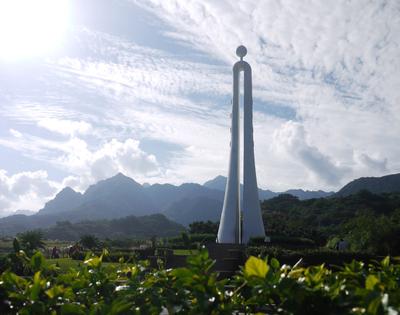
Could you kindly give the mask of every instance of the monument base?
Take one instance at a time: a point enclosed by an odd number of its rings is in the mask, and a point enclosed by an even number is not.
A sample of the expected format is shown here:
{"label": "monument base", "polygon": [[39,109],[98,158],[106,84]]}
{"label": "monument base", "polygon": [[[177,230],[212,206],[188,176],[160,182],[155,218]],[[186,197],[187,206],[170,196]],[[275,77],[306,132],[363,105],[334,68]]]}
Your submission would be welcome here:
{"label": "monument base", "polygon": [[240,268],[240,266],[243,266],[246,260],[245,250],[246,246],[242,244],[229,244],[211,243],[206,245],[210,258],[216,261],[213,267],[213,271],[219,272],[221,278],[229,277],[235,274]]}

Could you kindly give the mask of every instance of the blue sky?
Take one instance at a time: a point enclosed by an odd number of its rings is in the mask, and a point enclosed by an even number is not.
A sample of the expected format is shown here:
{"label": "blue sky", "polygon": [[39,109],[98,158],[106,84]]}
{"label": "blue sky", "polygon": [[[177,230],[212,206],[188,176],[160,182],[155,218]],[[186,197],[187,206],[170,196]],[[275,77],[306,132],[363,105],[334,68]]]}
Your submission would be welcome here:
{"label": "blue sky", "polygon": [[4,0],[0,5],[0,190],[0,215],[6,215],[18,209],[38,209],[66,184],[81,191],[97,181],[122,172],[140,182],[161,183],[203,182],[217,175],[226,175],[228,167],[231,84],[231,67],[236,60],[235,49],[240,43],[248,47],[248,54],[245,58],[253,67],[255,152],[259,186],[280,192],[292,188],[336,190],[352,179],[363,176],[378,176],[400,171],[400,88],[400,3],[396,1],[292,1],[121,0],[52,1]]}

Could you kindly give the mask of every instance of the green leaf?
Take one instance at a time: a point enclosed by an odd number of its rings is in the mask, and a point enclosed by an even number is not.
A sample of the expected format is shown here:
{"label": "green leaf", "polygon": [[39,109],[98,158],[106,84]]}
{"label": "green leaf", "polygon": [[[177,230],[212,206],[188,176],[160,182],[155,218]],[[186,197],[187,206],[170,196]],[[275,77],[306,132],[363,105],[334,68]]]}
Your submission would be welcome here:
{"label": "green leaf", "polygon": [[132,305],[132,304],[125,301],[114,301],[109,312],[110,315],[125,314],[126,314]]}
{"label": "green leaf", "polygon": [[39,271],[35,273],[33,279],[33,284],[31,288],[30,295],[31,300],[35,301],[38,299],[41,288],[41,282],[40,275],[40,271]]}
{"label": "green leaf", "polygon": [[84,261],[84,265],[85,264],[90,267],[95,268],[99,267],[101,265],[102,261],[102,259],[98,257],[94,257],[90,258]]}
{"label": "green leaf", "polygon": [[272,266],[274,269],[278,269],[280,268],[280,264],[278,260],[276,258],[272,258],[270,261],[271,268]]}
{"label": "green leaf", "polygon": [[368,314],[378,314],[379,307],[381,306],[381,299],[382,298],[378,297],[374,299],[369,303],[367,308]]}
{"label": "green leaf", "polygon": [[6,272],[3,273],[1,278],[3,282],[7,283],[8,284],[13,284],[21,288],[25,286],[26,286],[27,282],[28,281],[21,277],[11,272],[6,271]]}
{"label": "green leaf", "polygon": [[388,256],[386,256],[382,261],[381,263],[382,267],[388,267],[390,263],[390,257]]}
{"label": "green leaf", "polygon": [[74,304],[65,304],[61,306],[61,315],[82,315],[86,314],[86,313],[81,306]]}
{"label": "green leaf", "polygon": [[251,257],[246,261],[244,271],[247,277],[248,276],[254,276],[262,278],[265,278],[266,274],[268,273],[269,267],[265,261],[261,259],[257,258],[253,256],[249,256]]}
{"label": "green leaf", "polygon": [[368,290],[373,290],[376,284],[379,283],[379,279],[375,276],[373,275],[369,275],[366,279],[365,284],[365,288]]}
{"label": "green leaf", "polygon": [[53,287],[46,291],[46,294],[52,299],[58,296],[63,294],[65,290],[63,286],[59,285],[57,285]]}
{"label": "green leaf", "polygon": [[31,257],[30,264],[34,271],[37,271],[41,270],[44,265],[45,260],[41,252],[38,251]]}

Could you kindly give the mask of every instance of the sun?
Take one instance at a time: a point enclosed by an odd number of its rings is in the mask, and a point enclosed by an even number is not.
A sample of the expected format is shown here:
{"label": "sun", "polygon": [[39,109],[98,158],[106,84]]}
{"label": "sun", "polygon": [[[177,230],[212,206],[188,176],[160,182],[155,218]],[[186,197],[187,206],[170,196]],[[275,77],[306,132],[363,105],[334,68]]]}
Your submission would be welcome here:
{"label": "sun", "polygon": [[47,54],[57,48],[61,43],[66,31],[68,23],[68,0],[0,0],[0,59],[10,60],[33,57]]}

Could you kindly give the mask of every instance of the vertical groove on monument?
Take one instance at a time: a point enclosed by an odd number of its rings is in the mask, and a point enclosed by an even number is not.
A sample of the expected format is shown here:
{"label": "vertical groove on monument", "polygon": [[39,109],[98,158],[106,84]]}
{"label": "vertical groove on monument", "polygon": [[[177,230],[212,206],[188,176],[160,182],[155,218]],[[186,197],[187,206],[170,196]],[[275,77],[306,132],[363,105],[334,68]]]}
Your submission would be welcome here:
{"label": "vertical groove on monument", "polygon": [[255,165],[253,132],[253,111],[252,88],[252,74],[250,65],[243,61],[244,63],[244,113],[244,161],[243,165],[244,169],[243,173],[244,177],[243,182],[243,224],[242,243],[246,243],[253,237],[265,237],[264,225],[262,219],[260,203],[259,199]]}
{"label": "vertical groove on monument", "polygon": [[231,127],[231,132],[230,155],[229,169],[225,191],[224,203],[223,205],[217,239],[217,243],[240,243],[241,236],[240,233],[240,162],[239,158],[240,132],[239,121],[240,123],[239,107],[239,103],[235,101],[235,93],[239,93],[235,90],[235,86],[238,86],[239,77],[234,75],[233,93],[234,97],[232,101],[232,112],[231,116],[232,120]]}
{"label": "vertical groove on monument", "polygon": [[[235,53],[242,59],[240,61],[236,62],[233,68],[233,89],[232,112],[231,146],[229,170],[225,192],[224,203],[219,227],[217,241],[219,243],[247,243],[251,237],[264,237],[265,233],[259,200],[255,166],[253,132],[253,125],[252,112],[253,108],[252,93],[252,77],[250,64],[242,60],[247,52],[245,46],[239,46]],[[244,71],[244,135],[243,139],[244,144],[243,199],[243,229],[241,232],[240,212],[240,159],[239,155],[240,149],[239,127],[240,79],[240,72]]]}

